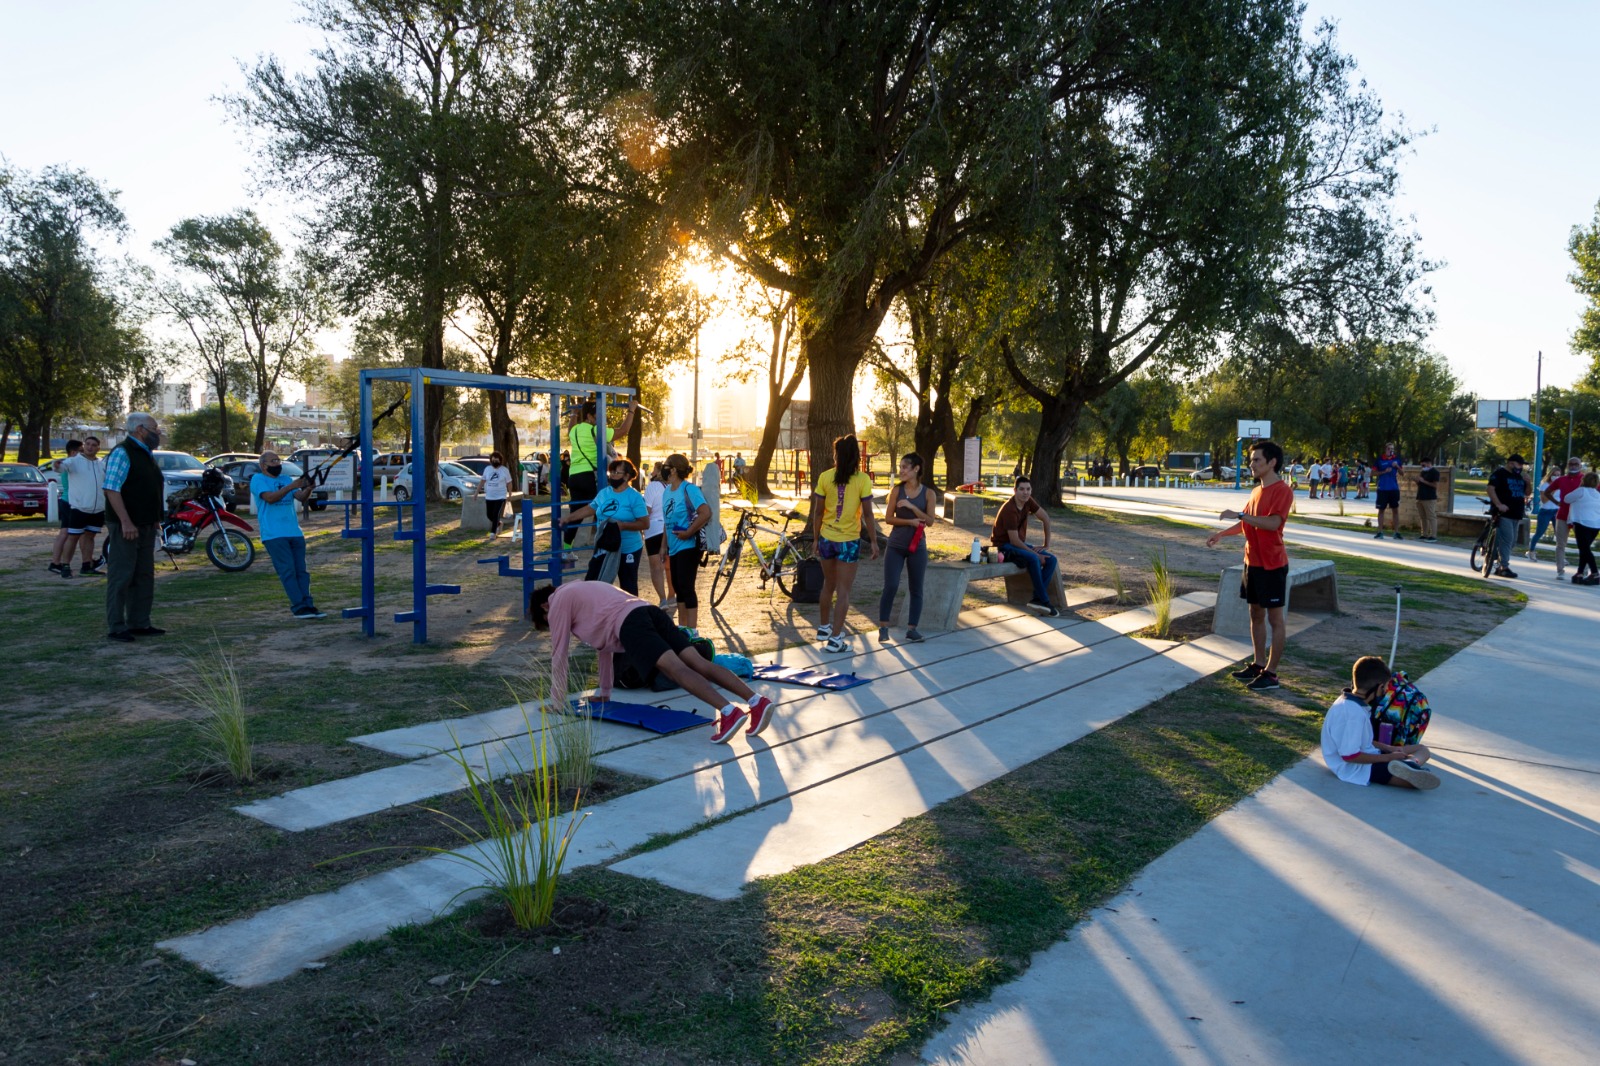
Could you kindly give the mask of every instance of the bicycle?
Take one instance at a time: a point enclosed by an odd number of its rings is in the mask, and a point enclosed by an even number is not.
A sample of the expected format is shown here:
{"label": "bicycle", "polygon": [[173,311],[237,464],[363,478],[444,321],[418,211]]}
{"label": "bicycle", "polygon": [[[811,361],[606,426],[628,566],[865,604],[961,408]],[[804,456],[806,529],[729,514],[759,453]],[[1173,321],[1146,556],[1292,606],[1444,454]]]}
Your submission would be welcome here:
{"label": "bicycle", "polygon": [[[771,578],[786,595],[793,595],[800,566],[812,553],[812,536],[804,531],[790,535],[789,524],[795,520],[805,521],[805,515],[792,509],[779,512],[784,528],[758,524],[758,516],[774,523],[779,520],[751,508],[742,508],[738,523],[723,548],[711,585],[711,606],[718,606],[727,594],[747,548],[753,551],[760,569],[760,578],[763,585]],[[765,548],[756,534],[766,534],[777,538],[777,543]]]}
{"label": "bicycle", "polygon": [[1481,573],[1486,578],[1490,576],[1498,557],[1497,547],[1498,535],[1497,529],[1498,523],[1489,498],[1477,497],[1480,502],[1486,505],[1485,526],[1478,536],[1471,550],[1470,565],[1472,569]]}

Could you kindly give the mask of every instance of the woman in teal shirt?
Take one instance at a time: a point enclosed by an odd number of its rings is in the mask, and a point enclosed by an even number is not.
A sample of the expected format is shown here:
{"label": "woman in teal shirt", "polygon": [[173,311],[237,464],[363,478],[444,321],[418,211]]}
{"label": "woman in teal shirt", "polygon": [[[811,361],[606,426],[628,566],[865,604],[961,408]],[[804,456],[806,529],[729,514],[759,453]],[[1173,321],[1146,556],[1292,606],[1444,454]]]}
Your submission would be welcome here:
{"label": "woman in teal shirt", "polygon": [[[572,510],[565,521],[569,524],[585,520],[592,516],[597,520],[597,545],[584,580],[598,580],[610,551],[618,552],[619,560],[616,572],[619,586],[633,596],[638,594],[638,571],[643,549],[642,531],[649,526],[648,509],[644,497],[631,484],[637,472],[628,459],[615,459],[607,466],[607,485],[599,490],[591,501]],[[607,523],[615,523],[620,531],[620,541],[616,548],[600,548],[599,539],[604,536]]]}

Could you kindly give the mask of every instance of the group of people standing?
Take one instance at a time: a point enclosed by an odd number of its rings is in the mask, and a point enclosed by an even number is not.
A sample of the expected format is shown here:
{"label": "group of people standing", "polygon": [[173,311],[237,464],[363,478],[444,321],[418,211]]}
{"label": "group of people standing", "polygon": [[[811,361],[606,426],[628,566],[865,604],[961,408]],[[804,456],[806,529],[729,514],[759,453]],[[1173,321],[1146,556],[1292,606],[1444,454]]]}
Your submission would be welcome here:
{"label": "group of people standing", "polygon": [[1309,499],[1327,498],[1334,499],[1347,499],[1352,485],[1356,490],[1354,498],[1363,499],[1368,497],[1372,468],[1362,459],[1341,460],[1330,456],[1325,456],[1320,459],[1314,458],[1305,465]]}
{"label": "group of people standing", "polygon": [[[1539,509],[1527,552],[1530,561],[1538,561],[1538,544],[1545,534],[1553,526],[1557,580],[1565,579],[1569,532],[1578,546],[1579,563],[1571,579],[1573,584],[1600,585],[1600,573],[1597,569],[1593,546],[1600,529],[1600,475],[1593,471],[1583,473],[1581,460],[1570,456],[1564,467],[1551,467],[1539,489]],[[1495,479],[1491,477],[1490,488],[1495,490]]]}

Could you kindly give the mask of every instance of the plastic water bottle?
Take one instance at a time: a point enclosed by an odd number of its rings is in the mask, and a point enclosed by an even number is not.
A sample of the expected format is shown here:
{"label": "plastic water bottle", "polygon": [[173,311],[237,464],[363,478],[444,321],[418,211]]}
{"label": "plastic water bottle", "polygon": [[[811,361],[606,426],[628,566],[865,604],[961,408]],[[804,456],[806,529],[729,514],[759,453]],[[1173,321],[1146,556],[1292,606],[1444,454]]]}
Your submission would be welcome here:
{"label": "plastic water bottle", "polygon": [[974,537],[972,541],[970,552],[970,562],[974,564],[979,563],[981,556],[982,548],[979,538]]}

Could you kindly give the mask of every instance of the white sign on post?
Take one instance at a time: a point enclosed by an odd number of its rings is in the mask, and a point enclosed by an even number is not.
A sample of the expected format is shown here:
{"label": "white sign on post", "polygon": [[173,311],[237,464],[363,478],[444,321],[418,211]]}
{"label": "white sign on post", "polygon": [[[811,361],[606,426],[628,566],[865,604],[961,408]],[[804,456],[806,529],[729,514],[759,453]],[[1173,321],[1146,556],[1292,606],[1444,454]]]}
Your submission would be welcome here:
{"label": "white sign on post", "polygon": [[1487,430],[1515,427],[1515,423],[1507,422],[1503,416],[1508,414],[1526,421],[1530,420],[1530,401],[1525,400],[1479,400],[1477,406],[1476,429]]}
{"label": "white sign on post", "polygon": [[972,484],[981,481],[981,438],[977,437],[964,438],[963,445],[963,484]]}
{"label": "white sign on post", "polygon": [[357,458],[352,454],[327,468],[327,480],[320,486],[330,491],[340,491],[353,492],[356,485]]}
{"label": "white sign on post", "polygon": [[1238,437],[1244,439],[1266,439],[1271,437],[1271,420],[1249,420],[1241,419],[1237,421]]}

